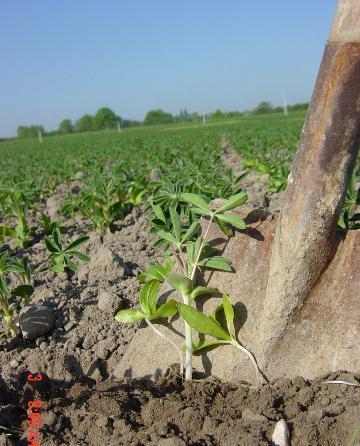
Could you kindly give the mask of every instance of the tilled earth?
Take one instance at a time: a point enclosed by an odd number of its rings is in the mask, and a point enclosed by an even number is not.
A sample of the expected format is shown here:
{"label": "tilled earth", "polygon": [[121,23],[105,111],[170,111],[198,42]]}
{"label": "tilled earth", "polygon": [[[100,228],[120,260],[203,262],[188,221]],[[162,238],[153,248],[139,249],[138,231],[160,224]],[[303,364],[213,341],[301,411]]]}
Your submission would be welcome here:
{"label": "tilled earth", "polygon": [[[301,378],[276,380],[269,385],[254,387],[244,384],[221,383],[216,377],[210,377],[200,381],[183,382],[173,367],[169,369],[168,375],[153,383],[135,380],[126,380],[115,382],[108,380],[95,380],[82,376],[77,376],[67,382],[61,382],[43,377],[42,382],[35,384],[26,381],[26,374],[20,374],[16,389],[1,389],[1,424],[18,426],[26,420],[26,409],[28,401],[38,400],[42,401],[41,413],[43,426],[40,430],[39,444],[44,446],[65,445],[75,446],[80,445],[169,445],[269,445],[276,420],[285,419],[291,431],[292,445],[359,445],[360,395],[359,389],[345,385],[323,384],[325,379],[341,379],[359,383],[360,377],[347,373],[333,373],[310,382]],[[0,445],[27,444],[25,431],[21,438],[13,443],[3,435],[0,439]]]}
{"label": "tilled earth", "polygon": [[[147,217],[140,209],[134,209],[125,219],[114,224],[114,232],[101,240],[95,232],[89,232],[86,220],[64,221],[66,240],[72,240],[75,236],[90,234],[90,240],[82,250],[92,258],[89,264],[82,263],[78,271],[73,274],[35,273],[35,292],[30,303],[42,306],[55,314],[54,326],[49,333],[33,340],[27,340],[19,336],[13,339],[0,341],[0,427],[23,428],[26,424],[26,408],[30,401],[38,400],[43,403],[40,411],[43,425],[40,429],[39,445],[176,445],[271,445],[271,437],[276,421],[283,418],[287,421],[291,432],[292,445],[360,445],[360,387],[322,383],[328,379],[339,379],[356,383],[360,381],[360,376],[338,372],[308,382],[301,378],[280,380],[258,387],[242,384],[222,383],[215,377],[184,384],[173,366],[156,384],[139,380],[115,380],[113,373],[135,332],[142,326],[120,325],[114,320],[115,310],[137,304],[140,286],[137,277],[146,267],[161,260],[161,253],[152,247],[154,240],[149,233]],[[36,243],[44,234],[35,234],[35,243],[25,251],[34,269],[46,261],[46,251],[42,243]],[[26,445],[28,432],[10,435],[8,430],[0,436],[0,445]],[[260,181],[249,191],[255,204],[266,205],[266,200],[260,203],[257,196],[265,196],[266,183],[262,186]],[[42,372],[42,382],[28,382],[30,372]],[[57,205],[56,201],[61,195],[61,189],[58,195],[46,203],[48,207]]]}

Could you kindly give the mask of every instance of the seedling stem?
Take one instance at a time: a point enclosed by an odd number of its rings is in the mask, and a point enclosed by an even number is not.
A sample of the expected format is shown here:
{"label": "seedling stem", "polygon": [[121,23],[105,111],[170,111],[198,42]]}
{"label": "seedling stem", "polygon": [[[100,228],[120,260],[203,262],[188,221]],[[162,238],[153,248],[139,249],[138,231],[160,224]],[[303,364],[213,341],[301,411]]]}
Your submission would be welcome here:
{"label": "seedling stem", "polygon": [[160,337],[172,345],[177,351],[179,356],[180,374],[182,377],[183,375],[183,365],[182,352],[180,348],[169,338],[167,337],[162,333],[152,324],[150,320],[146,318],[145,321],[150,328]]}

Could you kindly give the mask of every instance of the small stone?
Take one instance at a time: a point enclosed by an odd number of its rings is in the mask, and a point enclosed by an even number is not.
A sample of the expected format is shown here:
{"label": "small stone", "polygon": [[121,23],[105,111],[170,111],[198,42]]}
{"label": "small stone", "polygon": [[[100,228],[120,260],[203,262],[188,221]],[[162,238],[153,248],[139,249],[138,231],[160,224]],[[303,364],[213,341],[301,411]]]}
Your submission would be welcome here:
{"label": "small stone", "polygon": [[72,321],[68,322],[64,327],[65,331],[67,332],[69,331],[76,326],[76,323]]}
{"label": "small stone", "polygon": [[104,416],[101,416],[101,417],[97,419],[95,423],[97,427],[101,428],[105,428],[109,424],[109,420],[108,417]]}
{"label": "small stone", "polygon": [[95,353],[98,359],[107,359],[110,353],[108,346],[108,341],[106,340],[102,340],[96,345],[95,349]]}
{"label": "small stone", "polygon": [[287,424],[285,420],[281,419],[276,423],[272,437],[272,441],[274,445],[279,446],[289,446],[290,444],[290,435],[289,430]]}
{"label": "small stone", "polygon": [[55,321],[55,313],[52,308],[48,308],[44,306],[31,305],[31,306],[25,308],[20,312],[19,317],[19,322],[22,333],[24,338],[28,340],[32,340],[44,335],[48,333],[53,329]]}
{"label": "small stone", "polygon": [[327,406],[329,405],[331,401],[329,397],[327,396],[323,396],[320,400],[320,404],[323,406]]}
{"label": "small stone", "polygon": [[19,366],[19,362],[16,360],[14,359],[10,361],[10,366],[13,368],[17,368]]}
{"label": "small stone", "polygon": [[98,305],[99,309],[106,313],[110,314],[114,314],[115,312],[119,310],[123,307],[123,303],[121,297],[118,296],[113,293],[106,291],[101,291],[98,298]]}
{"label": "small stone", "polygon": [[330,417],[334,417],[339,415],[344,412],[345,408],[342,404],[333,404],[328,407],[326,407],[325,412],[326,416]]}
{"label": "small stone", "polygon": [[267,419],[264,415],[258,414],[253,413],[250,409],[245,409],[242,413],[242,419],[246,421],[258,422],[261,421],[267,421]]}
{"label": "small stone", "polygon": [[47,346],[46,342],[42,342],[39,347],[39,348],[41,351],[45,351],[47,347]]}
{"label": "small stone", "polygon": [[93,338],[89,336],[85,336],[85,337],[82,343],[82,348],[86,350],[90,349],[94,344],[94,340]]}
{"label": "small stone", "polygon": [[324,409],[316,408],[318,409],[313,409],[308,411],[307,417],[308,421],[312,422],[317,423],[324,417],[325,413]]}
{"label": "small stone", "polygon": [[41,337],[37,338],[35,342],[36,346],[40,346],[40,345],[45,339],[44,337]]}

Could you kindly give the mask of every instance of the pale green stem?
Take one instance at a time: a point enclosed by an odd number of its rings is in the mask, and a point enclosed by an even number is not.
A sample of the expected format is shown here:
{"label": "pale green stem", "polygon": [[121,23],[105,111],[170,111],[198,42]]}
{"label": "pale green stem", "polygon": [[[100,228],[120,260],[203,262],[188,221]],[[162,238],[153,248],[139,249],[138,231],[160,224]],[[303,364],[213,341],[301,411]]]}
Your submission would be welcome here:
{"label": "pale green stem", "polygon": [[[192,337],[192,330],[188,323],[184,320],[185,334],[185,380],[192,380],[192,358],[193,354]],[[197,267],[206,238],[210,227],[214,217],[213,214],[210,219],[209,223],[204,235],[203,239],[196,257],[190,279],[193,281]],[[182,296],[184,304],[188,305],[190,304],[188,296]]]}
{"label": "pale green stem", "polygon": [[7,324],[9,330],[12,335],[15,335],[17,330],[15,324],[14,324],[12,315],[8,305],[7,298],[5,297],[0,299],[0,303],[3,310],[3,316]]}
{"label": "pale green stem", "polygon": [[252,363],[256,371],[257,383],[259,384],[260,382],[259,369],[256,361],[255,358],[251,352],[234,339],[231,343],[231,344],[239,349],[248,356]]}
{"label": "pale green stem", "polygon": [[212,222],[214,218],[214,214],[212,214],[208,225],[204,235],[203,240],[201,244],[194,263],[193,269],[191,274],[190,279],[193,280],[196,272],[197,267],[204,245],[206,241],[206,238]]}
{"label": "pale green stem", "polygon": [[[188,323],[184,320],[185,336],[185,380],[191,380],[192,378],[192,358],[193,354],[192,339],[192,329]],[[186,305],[189,305],[189,300],[187,296],[182,296],[183,300]]]}
{"label": "pale green stem", "polygon": [[180,348],[170,339],[167,337],[162,333],[151,323],[149,319],[145,319],[146,322],[151,329],[160,337],[172,345],[177,351],[179,356],[180,374],[182,377],[183,375],[183,368],[184,370],[183,363],[182,352]]}

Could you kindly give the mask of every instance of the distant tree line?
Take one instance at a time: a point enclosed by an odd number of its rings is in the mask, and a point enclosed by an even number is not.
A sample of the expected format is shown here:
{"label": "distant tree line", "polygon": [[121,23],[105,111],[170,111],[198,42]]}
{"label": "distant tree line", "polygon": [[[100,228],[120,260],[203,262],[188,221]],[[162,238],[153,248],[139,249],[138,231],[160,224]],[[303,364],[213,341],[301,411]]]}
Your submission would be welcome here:
{"label": "distant tree line", "polygon": [[[280,113],[284,112],[284,108],[280,106],[275,107],[274,108],[270,102],[262,102],[254,109],[249,111],[249,113],[256,114],[278,113]],[[287,108],[288,111],[305,111],[309,108],[309,103],[307,102],[305,103],[299,103],[292,105],[288,105]]]}
{"label": "distant tree line", "polygon": [[38,137],[40,131],[42,133],[40,134],[45,134],[45,131],[43,126],[39,125],[33,125],[31,126],[19,126],[17,129],[17,136],[20,138],[33,138]]}
{"label": "distant tree line", "polygon": [[39,128],[43,134],[51,135],[62,134],[67,134],[77,132],[85,132],[109,129],[117,129],[119,124],[121,128],[127,128],[141,125],[142,123],[139,121],[124,119],[117,115],[109,108],[103,107],[98,110],[94,116],[86,114],[73,123],[70,119],[65,119],[61,121],[57,130],[46,133],[42,126],[29,126],[31,127],[19,126],[17,129],[17,136],[20,138],[26,138],[37,137]]}
{"label": "distant tree line", "polygon": [[[74,123],[69,119],[65,119],[61,121],[57,130],[46,133],[42,125],[22,126],[17,127],[17,134],[18,138],[33,138],[38,136],[39,132],[44,135],[67,134],[75,132],[88,132],[108,129],[125,128],[133,127],[143,125],[147,126],[167,124],[183,122],[202,122],[204,116],[196,112],[189,113],[186,109],[181,109],[178,115],[173,115],[161,109],[150,110],[146,115],[143,122],[134,120],[124,119],[117,115],[109,108],[103,107],[98,110],[94,116],[85,114]],[[206,114],[206,119],[212,121],[217,121],[229,119],[237,119],[249,114],[256,114],[281,113],[285,110],[281,106],[273,107],[271,103],[263,101],[256,108],[244,112],[236,111],[224,111],[217,109],[212,113]],[[310,103],[298,103],[296,104],[287,106],[288,111],[306,111]]]}

